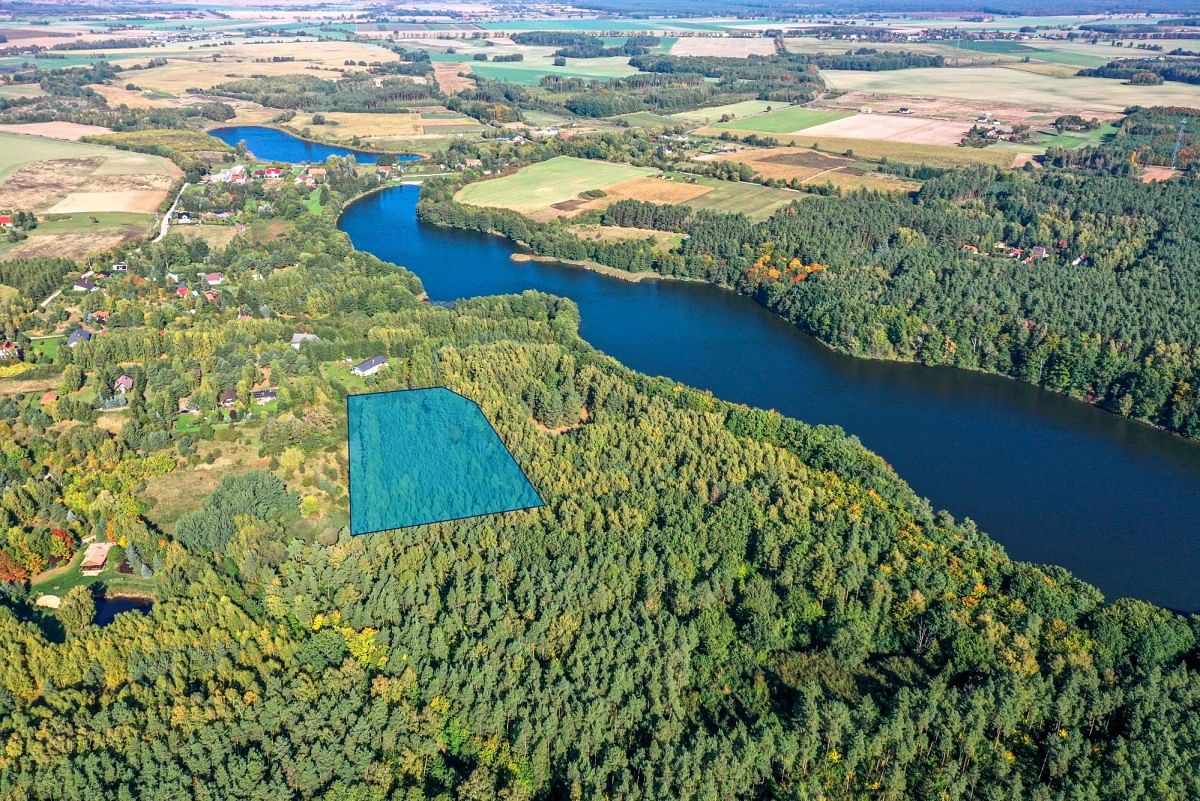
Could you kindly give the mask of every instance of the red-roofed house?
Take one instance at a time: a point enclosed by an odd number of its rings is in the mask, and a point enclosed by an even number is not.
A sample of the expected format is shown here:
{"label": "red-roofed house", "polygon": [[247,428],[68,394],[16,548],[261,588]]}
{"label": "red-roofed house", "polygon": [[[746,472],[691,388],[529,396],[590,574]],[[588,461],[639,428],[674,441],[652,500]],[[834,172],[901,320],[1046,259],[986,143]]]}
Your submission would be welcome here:
{"label": "red-roofed house", "polygon": [[211,272],[204,275],[204,280],[211,286],[217,286],[223,283],[224,278],[222,272]]}
{"label": "red-roofed house", "polygon": [[175,292],[177,296],[182,299],[188,297],[190,291],[188,287],[182,284],[176,287]]}
{"label": "red-roofed house", "polygon": [[12,216],[9,214],[0,215],[0,225],[8,227],[12,225]]}
{"label": "red-roofed house", "polygon": [[283,174],[283,169],[275,167],[269,167],[264,172],[266,178],[280,178]]}
{"label": "red-roofed house", "polygon": [[114,391],[124,394],[128,391],[133,389],[134,385],[134,381],[132,377],[123,374],[116,379],[113,386]]}

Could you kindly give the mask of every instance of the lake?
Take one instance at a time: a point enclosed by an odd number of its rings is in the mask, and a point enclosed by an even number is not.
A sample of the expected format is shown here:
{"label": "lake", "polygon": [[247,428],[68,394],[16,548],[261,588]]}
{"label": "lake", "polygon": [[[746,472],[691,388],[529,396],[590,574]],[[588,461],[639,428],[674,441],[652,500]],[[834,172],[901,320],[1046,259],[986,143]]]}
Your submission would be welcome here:
{"label": "lake", "polygon": [[[276,129],[259,126],[235,126],[210,130],[209,134],[233,147],[245,140],[248,151],[264,161],[278,161],[290,163],[323,162],[330,156],[346,157],[353,154],[359,164],[377,164],[380,154],[307,141]],[[418,162],[422,158],[414,154],[394,154],[396,162]]]}
{"label": "lake", "polygon": [[[411,269],[421,278],[432,301],[535,290],[574,299],[582,314],[581,333],[590,343],[634,369],[709,390],[723,399],[776,410],[807,422],[840,425],[890,462],[915,491],[959,517],[971,517],[1016,559],[1061,565],[1100,588],[1109,599],[1130,595],[1186,612],[1200,607],[1200,445],[1013,380],[950,368],[863,360],[835,353],[751,300],[706,284],[654,280],[632,283],[571,266],[510,260],[516,247],[499,237],[422,225],[415,216],[418,186],[399,186],[369,196],[347,208],[340,224],[358,248]],[[255,150],[260,158],[284,160],[286,151]]]}

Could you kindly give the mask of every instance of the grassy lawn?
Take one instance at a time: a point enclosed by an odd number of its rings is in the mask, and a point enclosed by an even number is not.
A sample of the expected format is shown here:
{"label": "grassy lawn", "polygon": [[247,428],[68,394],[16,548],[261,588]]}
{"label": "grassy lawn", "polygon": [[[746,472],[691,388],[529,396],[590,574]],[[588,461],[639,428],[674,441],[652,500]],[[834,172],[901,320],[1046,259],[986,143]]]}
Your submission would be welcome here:
{"label": "grassy lawn", "polygon": [[596,189],[603,190],[616,184],[641,177],[657,174],[655,169],[563,156],[528,166],[510,176],[469,184],[458,192],[455,200],[472,205],[505,208],[524,213],[547,209],[553,204],[575,199],[584,191]]}
{"label": "grassy lawn", "polygon": [[81,548],[73,557],[68,569],[42,582],[30,585],[35,595],[48,594],[61,597],[76,586],[88,586],[102,582],[107,590],[124,589],[152,592],[154,588],[154,579],[143,579],[118,572],[119,562],[113,558],[116,552],[112,553],[105,568],[98,576],[84,576],[79,570],[86,548]]}
{"label": "grassy lawn", "polygon": [[31,349],[39,361],[52,362],[56,357],[59,349],[62,344],[66,340],[66,336],[54,336],[43,339],[31,340]]}
{"label": "grassy lawn", "polygon": [[352,366],[362,360],[356,360],[351,363],[340,361],[321,364],[322,373],[328,381],[340,383],[351,394],[366,392],[368,389],[365,378],[351,374]]}
{"label": "grassy lawn", "polygon": [[650,128],[658,127],[665,128],[671,128],[679,124],[679,120],[649,112],[637,112],[628,114],[620,115],[608,119],[615,120],[623,120],[633,127]]}
{"label": "grassy lawn", "polygon": [[128,227],[148,228],[153,225],[155,215],[131,212],[84,212],[69,214],[48,214],[40,217],[38,227],[29,233],[32,236],[48,234],[82,232],[100,229]]}
{"label": "grassy lawn", "polygon": [[1117,129],[1114,124],[1105,124],[1094,130],[1085,132],[1068,132],[1058,133],[1052,128],[1045,133],[1035,136],[1033,140],[1036,145],[1043,148],[1055,147],[1068,148],[1076,148],[1089,145],[1098,145],[1111,136],[1115,136]]}
{"label": "grassy lawn", "polygon": [[818,125],[851,116],[851,112],[833,110],[815,109],[793,106],[743,119],[737,119],[715,125],[716,128],[723,129],[772,133],[794,133]]}

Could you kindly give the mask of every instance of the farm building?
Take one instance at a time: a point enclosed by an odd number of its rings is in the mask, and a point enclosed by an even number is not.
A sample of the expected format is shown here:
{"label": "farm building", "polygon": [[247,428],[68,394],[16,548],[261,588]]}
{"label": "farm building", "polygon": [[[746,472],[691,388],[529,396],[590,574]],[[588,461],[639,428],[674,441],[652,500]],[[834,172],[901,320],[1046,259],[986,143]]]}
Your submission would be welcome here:
{"label": "farm building", "polygon": [[380,355],[364,361],[352,368],[351,373],[357,376],[364,377],[373,375],[388,364],[385,356]]}

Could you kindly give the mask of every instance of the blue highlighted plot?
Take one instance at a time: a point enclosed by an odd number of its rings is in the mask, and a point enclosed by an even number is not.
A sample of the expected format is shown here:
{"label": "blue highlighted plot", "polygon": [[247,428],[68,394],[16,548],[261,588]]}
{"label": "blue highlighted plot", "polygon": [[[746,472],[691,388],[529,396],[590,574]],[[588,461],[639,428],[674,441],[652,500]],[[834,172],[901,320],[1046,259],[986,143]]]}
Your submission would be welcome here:
{"label": "blue highlighted plot", "polygon": [[351,531],[353,535],[542,506],[542,500],[476,403],[445,388],[428,388],[348,396]]}

